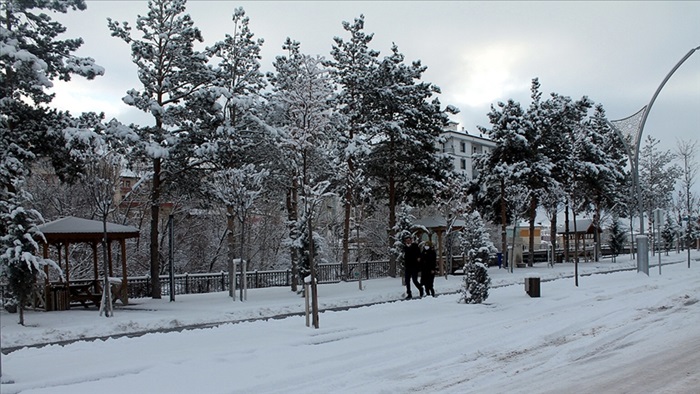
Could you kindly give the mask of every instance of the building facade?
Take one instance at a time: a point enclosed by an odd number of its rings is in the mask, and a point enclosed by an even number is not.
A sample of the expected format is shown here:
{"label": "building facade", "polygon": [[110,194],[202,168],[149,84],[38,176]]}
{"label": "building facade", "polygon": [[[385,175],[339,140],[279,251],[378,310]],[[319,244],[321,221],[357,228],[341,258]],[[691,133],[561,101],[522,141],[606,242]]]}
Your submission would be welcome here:
{"label": "building facade", "polygon": [[450,122],[443,132],[442,136],[444,140],[439,147],[443,153],[447,154],[451,158],[454,170],[472,179],[478,175],[474,166],[474,159],[477,155],[488,152],[495,147],[495,143],[489,139],[468,133],[463,127],[460,131],[457,122]]}

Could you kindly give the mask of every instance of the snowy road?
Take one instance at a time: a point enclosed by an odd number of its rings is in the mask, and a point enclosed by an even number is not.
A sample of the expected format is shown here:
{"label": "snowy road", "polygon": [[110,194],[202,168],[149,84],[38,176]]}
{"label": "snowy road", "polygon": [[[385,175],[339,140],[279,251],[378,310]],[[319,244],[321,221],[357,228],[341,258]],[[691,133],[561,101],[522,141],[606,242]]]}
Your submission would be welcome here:
{"label": "snowy road", "polygon": [[542,283],[542,298],[529,298],[520,284],[493,289],[486,305],[459,305],[454,295],[391,303],[322,314],[320,330],[305,328],[302,317],[224,325],[216,328],[145,336],[14,351],[3,358],[3,376],[12,377],[13,383],[2,385],[2,393],[92,393],[96,392],[209,393],[539,393],[697,393],[700,386],[700,301],[700,269],[676,264],[664,268],[663,276],[638,274],[630,271],[582,277],[577,288],[569,278]]}
{"label": "snowy road", "polygon": [[[671,346],[658,352],[652,352],[642,355],[637,359],[622,363],[611,369],[596,376],[589,375],[580,377],[580,382],[567,388],[565,392],[576,392],[582,394],[615,393],[662,393],[666,394],[695,393],[700,392],[700,331],[696,330],[696,338],[689,338],[686,342]],[[556,390],[549,393],[561,393],[563,390]]]}

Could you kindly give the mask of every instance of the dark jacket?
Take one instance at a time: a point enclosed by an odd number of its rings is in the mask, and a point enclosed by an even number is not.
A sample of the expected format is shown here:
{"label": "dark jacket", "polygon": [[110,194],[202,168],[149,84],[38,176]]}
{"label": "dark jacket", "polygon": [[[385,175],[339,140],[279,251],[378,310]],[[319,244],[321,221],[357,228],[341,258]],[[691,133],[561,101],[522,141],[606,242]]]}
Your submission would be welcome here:
{"label": "dark jacket", "polygon": [[419,260],[421,253],[417,243],[413,243],[409,246],[404,245],[404,263],[406,272],[420,272],[420,265]]}
{"label": "dark jacket", "polygon": [[430,249],[421,251],[422,276],[435,275],[435,271],[437,270],[436,258],[436,254],[435,250],[431,247]]}

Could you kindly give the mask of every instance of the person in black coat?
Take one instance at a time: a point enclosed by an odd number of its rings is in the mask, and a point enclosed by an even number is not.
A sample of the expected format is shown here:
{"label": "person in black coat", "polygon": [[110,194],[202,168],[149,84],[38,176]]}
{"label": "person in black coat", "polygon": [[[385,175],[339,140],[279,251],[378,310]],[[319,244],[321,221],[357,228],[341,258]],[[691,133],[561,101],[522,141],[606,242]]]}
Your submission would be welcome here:
{"label": "person in black coat", "polygon": [[422,267],[421,278],[421,282],[425,289],[425,294],[435,297],[434,280],[437,269],[436,253],[430,241],[429,241],[424,244],[424,248],[421,252],[421,258],[420,258]]}
{"label": "person in black coat", "polygon": [[411,235],[403,237],[404,247],[404,272],[407,291],[406,299],[412,299],[411,284],[411,280],[418,289],[420,293],[420,297],[423,297],[423,289],[418,279],[418,274],[420,271],[420,257],[421,253],[418,245],[413,240]]}

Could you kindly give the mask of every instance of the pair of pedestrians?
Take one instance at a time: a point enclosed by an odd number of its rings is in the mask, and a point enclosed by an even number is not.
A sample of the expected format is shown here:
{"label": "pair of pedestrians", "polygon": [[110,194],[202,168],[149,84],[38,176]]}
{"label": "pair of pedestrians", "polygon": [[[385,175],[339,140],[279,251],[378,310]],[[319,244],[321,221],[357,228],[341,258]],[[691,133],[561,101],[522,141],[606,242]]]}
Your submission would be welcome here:
{"label": "pair of pedestrians", "polygon": [[[421,299],[425,294],[435,296],[435,292],[433,286],[436,269],[436,254],[430,241],[425,243],[422,252],[417,243],[415,243],[412,236],[408,235],[403,238],[404,248],[404,271],[406,287],[406,299],[412,299],[411,282],[418,288]],[[421,282],[418,281],[418,273],[421,272]]]}

